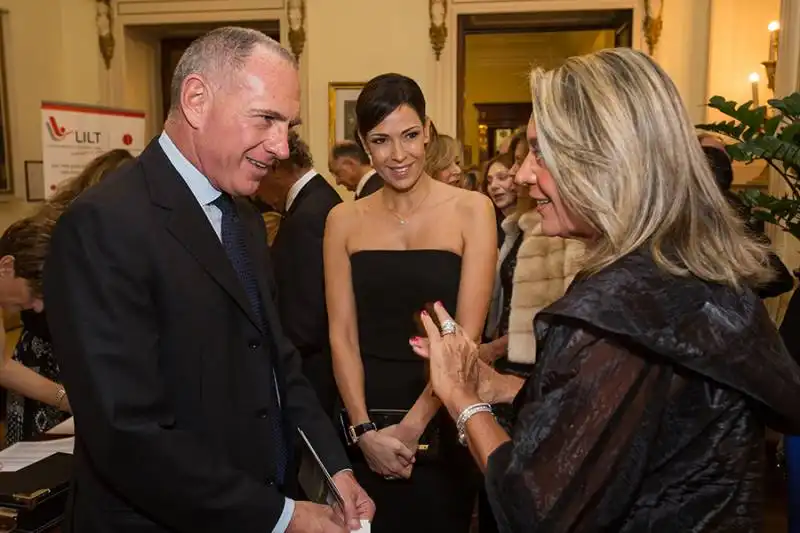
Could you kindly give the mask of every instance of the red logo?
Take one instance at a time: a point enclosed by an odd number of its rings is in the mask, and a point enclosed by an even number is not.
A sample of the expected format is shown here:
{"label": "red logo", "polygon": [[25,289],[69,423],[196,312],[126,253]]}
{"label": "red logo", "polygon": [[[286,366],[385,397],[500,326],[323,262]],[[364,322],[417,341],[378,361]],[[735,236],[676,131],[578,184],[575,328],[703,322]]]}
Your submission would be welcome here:
{"label": "red logo", "polygon": [[133,136],[127,133],[123,135],[122,140],[123,144],[126,146],[130,146],[133,142]]}
{"label": "red logo", "polygon": [[50,116],[46,124],[49,134],[54,141],[61,141],[65,139],[72,131],[65,128],[59,125],[54,117]]}

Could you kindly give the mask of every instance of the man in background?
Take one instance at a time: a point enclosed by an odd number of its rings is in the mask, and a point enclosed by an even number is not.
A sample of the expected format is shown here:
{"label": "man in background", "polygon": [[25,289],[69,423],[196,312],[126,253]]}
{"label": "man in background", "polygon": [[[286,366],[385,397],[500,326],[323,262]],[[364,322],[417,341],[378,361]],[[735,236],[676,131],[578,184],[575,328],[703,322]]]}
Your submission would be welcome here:
{"label": "man in background", "polygon": [[335,189],[313,168],[313,161],[308,146],[295,132],[289,134],[289,157],[278,164],[274,172],[260,184],[259,196],[285,213],[272,248],[278,297],[279,316],[285,332],[301,355],[303,371],[315,390],[324,410],[332,415],[337,394],[333,373],[328,333],[328,322],[325,295],[323,257],[323,239],[326,219],[331,209],[342,201]]}
{"label": "man in background", "polygon": [[366,197],[380,189],[383,185],[383,180],[371,166],[369,157],[363,149],[356,143],[352,141],[343,141],[336,144],[333,148],[330,156],[329,169],[336,178],[336,184],[344,187],[355,194],[355,200]]}

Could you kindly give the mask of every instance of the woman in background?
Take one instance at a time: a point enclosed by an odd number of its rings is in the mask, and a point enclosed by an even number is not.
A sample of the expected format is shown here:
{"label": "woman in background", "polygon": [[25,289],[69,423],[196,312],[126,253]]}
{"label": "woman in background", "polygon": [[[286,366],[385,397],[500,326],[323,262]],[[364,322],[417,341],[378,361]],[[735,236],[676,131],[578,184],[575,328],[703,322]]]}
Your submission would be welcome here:
{"label": "woman in background", "polygon": [[42,274],[49,247],[51,234],[59,217],[79,194],[100,181],[108,174],[134,158],[127,150],[113,150],[97,157],[77,176],[64,182],[50,200],[34,215],[10,226],[0,239],[0,278],[28,289],[31,303],[18,306],[23,329],[11,358],[5,355],[0,370],[0,386],[10,389],[6,407],[7,430],[6,445],[22,440],[29,440],[50,429],[68,417],[69,405],[65,390],[59,383],[59,367],[54,356],[42,300]]}
{"label": "woman in background", "polygon": [[424,169],[427,174],[437,180],[456,187],[462,187],[463,172],[461,166],[462,158],[462,148],[459,142],[451,136],[438,133],[432,123],[431,126],[430,140],[426,148]]}
{"label": "woman in background", "polygon": [[485,320],[496,259],[493,208],[488,198],[481,194],[446,185],[425,172],[426,144],[431,136],[424,97],[417,83],[403,75],[385,74],[369,81],[355,104],[359,137],[385,187],[368,197],[336,206],[329,215],[324,241],[325,281],[334,374],[346,412],[345,423],[353,449],[353,467],[356,477],[375,502],[377,510],[372,528],[376,533],[439,532],[468,533],[480,478],[464,449],[457,444],[454,426],[429,388],[425,363],[414,355],[408,338],[419,334],[415,319],[426,304],[438,301],[458,317],[470,337],[478,340]]}

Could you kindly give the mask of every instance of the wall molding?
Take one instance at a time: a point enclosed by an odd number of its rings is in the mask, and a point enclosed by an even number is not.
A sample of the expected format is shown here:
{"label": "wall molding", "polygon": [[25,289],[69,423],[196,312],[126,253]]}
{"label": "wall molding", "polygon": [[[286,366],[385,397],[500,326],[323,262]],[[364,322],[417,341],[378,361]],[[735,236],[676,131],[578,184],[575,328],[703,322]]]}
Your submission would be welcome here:
{"label": "wall molding", "polygon": [[216,13],[225,12],[250,11],[259,11],[284,8],[284,0],[118,0],[118,16],[150,14],[180,14],[204,12],[212,12]]}

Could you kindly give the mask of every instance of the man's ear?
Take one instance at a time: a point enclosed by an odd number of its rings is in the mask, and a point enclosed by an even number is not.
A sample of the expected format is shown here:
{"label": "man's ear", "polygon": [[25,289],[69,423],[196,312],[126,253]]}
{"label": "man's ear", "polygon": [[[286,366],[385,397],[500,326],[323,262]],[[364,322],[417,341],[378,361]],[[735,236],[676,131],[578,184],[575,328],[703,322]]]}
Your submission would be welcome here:
{"label": "man's ear", "polygon": [[186,120],[191,127],[195,129],[202,127],[209,109],[212,97],[210,85],[204,77],[199,74],[190,74],[182,83],[180,98],[180,108]]}
{"label": "man's ear", "polygon": [[15,260],[14,256],[10,255],[5,255],[0,258],[0,279],[13,279],[15,276]]}

